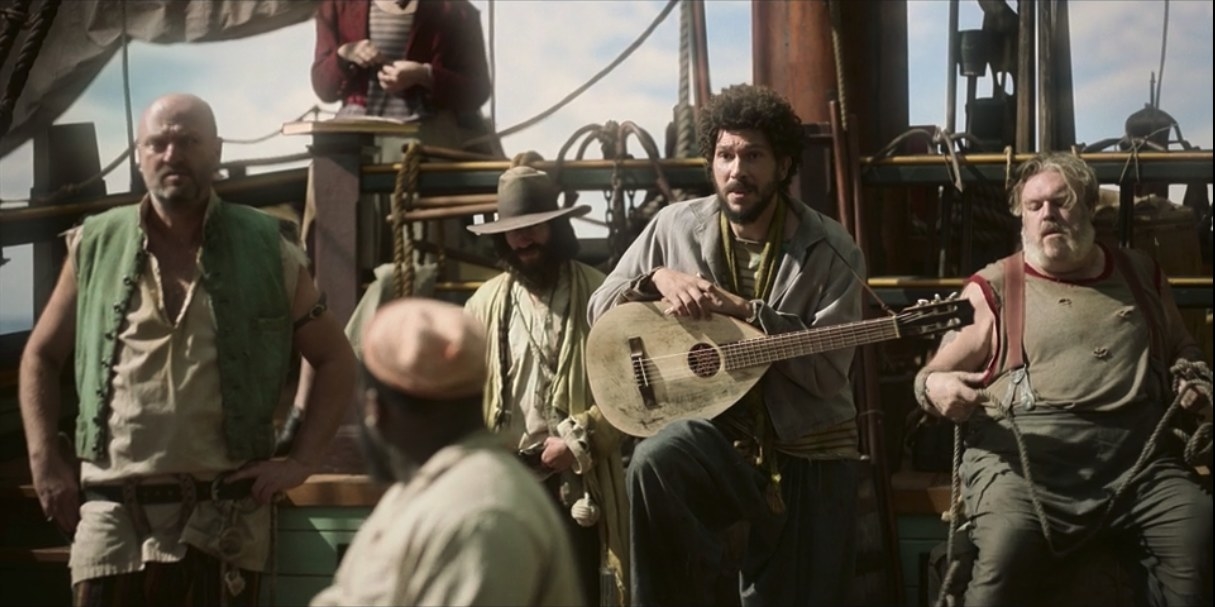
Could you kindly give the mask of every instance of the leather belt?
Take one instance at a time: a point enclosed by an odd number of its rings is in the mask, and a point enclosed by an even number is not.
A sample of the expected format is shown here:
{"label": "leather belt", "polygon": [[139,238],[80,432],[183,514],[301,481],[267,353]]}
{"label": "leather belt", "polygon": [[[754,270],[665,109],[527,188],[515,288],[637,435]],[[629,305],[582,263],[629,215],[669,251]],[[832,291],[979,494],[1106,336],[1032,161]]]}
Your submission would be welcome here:
{"label": "leather belt", "polygon": [[244,479],[229,483],[223,482],[224,476],[222,475],[211,481],[186,481],[184,488],[182,483],[144,484],[137,484],[125,489],[123,485],[101,485],[85,487],[82,492],[86,500],[125,502],[127,491],[133,490],[135,500],[141,504],[156,504],[179,503],[187,500],[187,493],[193,488],[193,500],[234,500],[249,497],[254,479]]}

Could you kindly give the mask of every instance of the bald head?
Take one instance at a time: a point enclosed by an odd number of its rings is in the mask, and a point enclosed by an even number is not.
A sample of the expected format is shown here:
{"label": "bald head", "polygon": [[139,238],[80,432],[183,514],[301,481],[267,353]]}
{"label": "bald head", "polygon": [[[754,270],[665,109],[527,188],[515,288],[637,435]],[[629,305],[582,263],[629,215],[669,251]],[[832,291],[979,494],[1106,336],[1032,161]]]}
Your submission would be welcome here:
{"label": "bald head", "polygon": [[213,112],[209,104],[195,95],[176,93],[163,96],[152,102],[144,112],[139,125],[139,136],[141,140],[150,130],[154,130],[156,125],[169,121],[176,123],[189,124],[199,129],[201,134],[206,134],[212,137],[217,137],[217,128]]}
{"label": "bald head", "polygon": [[214,115],[209,104],[194,95],[182,94],[170,94],[155,100],[144,112],[139,127],[137,160],[148,191],[157,206],[168,211],[197,209],[205,206],[210,194],[212,181],[219,166],[221,149]]}

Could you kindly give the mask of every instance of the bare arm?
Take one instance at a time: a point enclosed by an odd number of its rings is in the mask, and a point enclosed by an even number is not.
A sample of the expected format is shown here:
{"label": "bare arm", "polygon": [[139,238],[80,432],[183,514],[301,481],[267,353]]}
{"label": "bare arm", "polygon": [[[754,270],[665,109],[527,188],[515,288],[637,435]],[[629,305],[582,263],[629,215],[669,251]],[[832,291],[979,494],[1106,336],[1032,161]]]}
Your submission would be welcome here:
{"label": "bare arm", "polygon": [[44,513],[66,532],[73,532],[79,520],[79,486],[72,466],[63,455],[57,440],[57,428],[61,405],[60,382],[62,371],[73,349],[76,329],[75,309],[77,296],[74,263],[70,257],[65,261],[57,284],[39,320],[32,331],[21,360],[19,374],[19,400],[34,486]]}
{"label": "bare arm", "polygon": [[944,340],[937,352],[917,375],[916,387],[922,392],[916,397],[932,407],[932,412],[956,422],[965,421],[986,398],[980,390],[984,377],[983,368],[993,355],[996,337],[996,322],[995,315],[978,284],[971,281],[962,291],[962,295],[970,301],[974,309],[974,322],[953,334],[951,338]]}
{"label": "bare arm", "polygon": [[[331,312],[326,311],[318,317],[296,328],[293,342],[312,371],[301,373],[301,389],[306,389],[303,408],[303,418],[288,458],[256,463],[231,476],[230,480],[254,477],[253,496],[264,504],[276,493],[290,489],[303,483],[319,464],[342,419],[354,401],[354,387],[356,364],[353,352],[337,320]],[[293,306],[293,319],[305,316],[317,302],[319,294],[307,270],[301,266]]]}
{"label": "bare arm", "polygon": [[[321,316],[297,329],[294,344],[313,370],[313,382],[304,402],[305,416],[290,457],[310,466],[316,465],[354,399],[354,386],[356,371],[356,362],[353,352],[335,316],[327,310]],[[320,296],[306,269],[301,269],[294,314],[297,319],[307,313]]]}

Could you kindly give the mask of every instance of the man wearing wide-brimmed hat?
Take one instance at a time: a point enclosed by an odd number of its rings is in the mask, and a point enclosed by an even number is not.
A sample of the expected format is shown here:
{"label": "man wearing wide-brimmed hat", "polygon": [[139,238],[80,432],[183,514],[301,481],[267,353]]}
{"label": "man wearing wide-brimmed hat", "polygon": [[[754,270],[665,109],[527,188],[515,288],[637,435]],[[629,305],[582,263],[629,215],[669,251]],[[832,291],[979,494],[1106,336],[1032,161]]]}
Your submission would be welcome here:
{"label": "man wearing wide-brimmed hat", "polygon": [[573,539],[583,585],[591,603],[623,604],[626,600],[627,544],[627,515],[619,446],[621,434],[608,424],[593,403],[585,372],[584,345],[588,331],[586,302],[605,277],[601,272],[574,259],[579,247],[569,219],[587,213],[589,206],[558,207],[559,187],[546,173],[524,165],[507,170],[498,181],[498,220],[468,227],[471,232],[491,237],[505,272],[482,285],[467,302],[465,309],[487,326],[487,381],[484,394],[485,421],[531,462],[555,499],[568,513],[566,525]]}
{"label": "man wearing wide-brimmed hat", "polygon": [[501,605],[558,606],[582,604],[572,550],[566,537],[551,532],[560,525],[557,511],[527,471],[483,425],[479,409],[485,377],[485,330],[457,305],[410,296],[384,305],[367,325],[362,354],[364,374],[360,400],[365,454],[374,477],[391,484],[353,541],[335,576],[334,584],[313,598],[312,605]]}

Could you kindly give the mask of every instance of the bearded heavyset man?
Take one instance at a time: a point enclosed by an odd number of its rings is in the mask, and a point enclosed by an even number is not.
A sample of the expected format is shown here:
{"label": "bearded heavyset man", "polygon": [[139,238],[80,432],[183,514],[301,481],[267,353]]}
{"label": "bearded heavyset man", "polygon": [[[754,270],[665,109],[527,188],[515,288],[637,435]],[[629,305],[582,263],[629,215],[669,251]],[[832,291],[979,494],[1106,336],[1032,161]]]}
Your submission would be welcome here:
{"label": "bearded heavyset man", "polygon": [[627,562],[625,539],[626,520],[619,432],[604,420],[592,398],[586,375],[584,354],[588,297],[603,281],[603,273],[574,259],[579,245],[568,218],[586,213],[590,207],[557,208],[559,189],[546,173],[523,165],[507,170],[498,181],[498,220],[468,227],[471,232],[492,236],[499,257],[507,271],[483,284],[470,298],[464,308],[487,326],[488,344],[487,355],[488,379],[483,397],[486,422],[523,455],[534,458],[534,466],[565,515],[565,527],[573,539],[584,591],[591,605],[625,601]]}
{"label": "bearded heavyset man", "polygon": [[[726,564],[724,530],[739,522],[749,523],[750,533],[738,580],[729,580],[745,605],[815,605],[843,603],[851,576],[858,473],[857,429],[850,376],[853,348],[774,363],[754,390],[716,420],[678,420],[640,442],[630,462],[627,483],[630,511],[632,600],[638,605],[713,604],[720,599],[712,594]],[[724,90],[700,111],[698,129],[702,154],[708,159],[717,195],[668,206],[655,216],[590,300],[591,323],[615,305],[629,301],[661,301],[669,314],[698,316],[729,314],[771,334],[860,320],[864,264],[858,248],[840,225],[789,196],[786,191],[802,157],[801,124],[789,103],[771,90],[741,84]]]}
{"label": "bearded heavyset man", "polygon": [[1177,391],[1179,406],[1210,416],[1210,371],[1184,326],[1166,280],[1155,261],[1135,251],[1109,249],[1095,244],[1092,216],[1099,195],[1094,171],[1073,154],[1042,154],[1022,166],[1010,199],[1013,212],[1021,216],[1023,251],[979,271],[962,290],[976,309],[975,321],[946,342],[916,377],[916,397],[925,409],[964,425],[965,451],[960,472],[971,539],[979,551],[964,601],[967,606],[1038,603],[1037,584],[1061,556],[1073,554],[1091,538],[1109,538],[1136,577],[1136,604],[1197,605],[1211,602],[1212,498],[1198,486],[1177,445],[1150,437]]}

